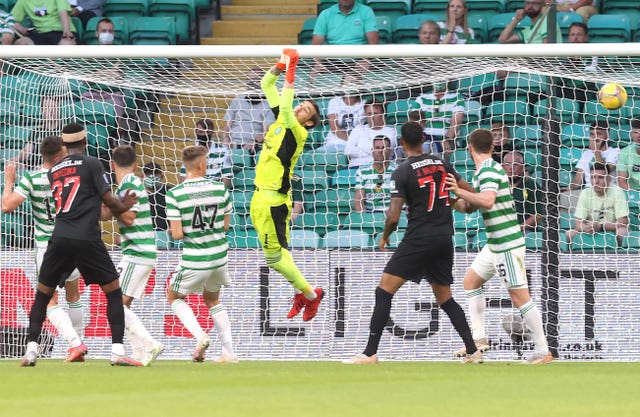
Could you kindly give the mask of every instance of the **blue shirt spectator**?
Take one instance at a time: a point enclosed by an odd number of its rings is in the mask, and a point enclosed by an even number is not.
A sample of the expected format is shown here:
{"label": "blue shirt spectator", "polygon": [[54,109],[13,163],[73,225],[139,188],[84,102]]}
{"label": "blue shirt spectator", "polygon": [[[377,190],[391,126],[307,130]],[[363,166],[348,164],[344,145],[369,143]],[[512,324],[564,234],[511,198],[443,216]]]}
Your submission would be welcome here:
{"label": "blue shirt spectator", "polygon": [[322,11],[318,17],[314,28],[312,44],[316,45],[327,44],[378,44],[378,32],[375,14],[371,8],[353,0],[339,0],[337,4]]}

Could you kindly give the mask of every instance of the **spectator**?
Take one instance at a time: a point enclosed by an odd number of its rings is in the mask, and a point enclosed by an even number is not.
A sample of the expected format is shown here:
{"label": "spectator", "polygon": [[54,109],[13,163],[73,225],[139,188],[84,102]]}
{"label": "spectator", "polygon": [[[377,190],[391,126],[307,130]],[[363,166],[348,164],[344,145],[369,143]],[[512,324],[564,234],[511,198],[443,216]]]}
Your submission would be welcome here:
{"label": "spectator", "polygon": [[491,133],[493,141],[493,151],[492,156],[495,161],[502,164],[506,154],[514,150],[511,138],[509,127],[501,122],[493,122],[491,125]]}
{"label": "spectator", "polygon": [[[2,45],[23,44],[33,44],[33,42],[27,37],[28,33],[27,29],[19,23],[15,22],[14,16],[0,8],[0,27],[1,43]],[[17,34],[18,39],[15,38]]]}
{"label": "spectator", "polygon": [[168,225],[166,217],[166,201],[167,185],[164,181],[164,176],[162,168],[154,162],[149,162],[144,165],[143,170],[144,177],[143,182],[148,196],[154,230],[168,230]]}
{"label": "spectator", "polygon": [[[587,82],[578,77],[574,78],[558,77],[557,79],[556,96],[576,100],[583,102],[595,100],[597,88],[592,82]],[[570,56],[566,58],[572,71],[577,75],[581,75],[599,71],[598,64],[598,56],[591,57],[579,56]],[[573,22],[568,29],[568,43],[588,43],[588,28],[583,22]]]}
{"label": "spectator", "polygon": [[388,138],[390,141],[392,149],[397,148],[397,132],[395,128],[390,126],[385,126],[385,111],[384,104],[373,100],[368,100],[364,108],[366,124],[361,125],[354,128],[351,133],[345,147],[345,153],[349,159],[349,168],[356,169],[363,165],[370,164],[373,160],[372,151],[374,138],[381,135]]}
{"label": "spectator", "polygon": [[[591,176],[584,174],[590,172],[590,164],[594,162],[604,163],[609,165],[609,173],[614,172],[619,157],[620,149],[608,146],[609,132],[609,127],[607,122],[603,121],[596,121],[591,124],[590,131],[590,135],[589,148],[584,151],[576,165],[576,172],[569,186],[561,189],[562,193],[559,196],[559,206],[571,212],[576,205],[582,186],[591,187]],[[608,175],[612,182],[615,183],[615,175]]]}
{"label": "spectator", "polygon": [[330,130],[325,139],[325,144],[318,149],[318,151],[333,152],[343,152],[351,131],[357,126],[362,125],[364,118],[364,103],[360,95],[354,94],[345,94],[347,95],[332,98],[328,104],[327,117]]}
{"label": "spectator", "polygon": [[451,153],[455,146],[455,139],[458,133],[459,127],[463,121],[464,109],[462,98],[458,92],[448,92],[448,82],[444,81],[434,83],[433,92],[421,94],[412,105],[413,111],[419,110],[424,113],[425,125],[425,132],[428,140],[424,143],[433,143],[434,150],[432,153],[436,155],[442,154],[444,160],[448,161]]}
{"label": "spectator", "polygon": [[628,233],[629,209],[624,191],[615,185],[611,184],[610,171],[610,166],[604,163],[596,162],[591,169],[591,187],[585,189],[581,192],[575,212],[574,227],[566,232],[567,242],[570,243],[577,233],[584,233],[615,232],[618,245],[622,244],[622,238]]}
{"label": "spectator", "polygon": [[620,153],[617,166],[617,178],[619,187],[625,190],[631,190],[629,189],[640,191],[640,120],[633,120],[631,123],[631,132],[630,132],[632,143],[623,149]]}
{"label": "spectator", "polygon": [[[519,43],[534,44],[547,43],[547,17],[546,13],[545,0],[524,0],[524,9],[518,9],[515,13],[514,19],[507,25],[498,38],[499,43]],[[520,30],[516,30],[516,26],[523,20],[526,15],[533,21],[531,25]],[[556,43],[562,43],[562,34],[558,25],[556,23]]]}
{"label": "spectator", "polygon": [[253,68],[248,72],[246,84],[249,92],[237,95],[232,101],[225,114],[224,119],[226,122],[223,132],[225,144],[234,149],[243,149],[254,156],[261,148],[264,140],[264,135],[269,126],[275,121],[275,117],[263,95],[255,91],[260,88],[261,70],[258,68]]}
{"label": "spectator", "polygon": [[115,35],[115,26],[113,22],[108,18],[102,18],[98,23],[96,27],[95,35],[98,40],[98,45],[110,45],[114,43]]}
{"label": "spectator", "polygon": [[393,150],[390,139],[380,134],[373,139],[373,144],[372,155],[373,159],[372,163],[361,166],[356,173],[356,183],[354,201],[354,211],[359,212],[385,212],[389,206],[391,197],[391,184],[390,186],[391,175],[397,167],[391,160],[393,154]]}
{"label": "spectator", "polygon": [[375,14],[371,8],[354,0],[338,0],[337,4],[326,9],[321,12],[316,21],[313,33],[312,44],[316,45],[329,44],[334,45],[351,44],[379,44],[378,32]]}
{"label": "spectator", "polygon": [[436,21],[430,20],[425,20],[421,25],[419,29],[418,36],[420,44],[440,44],[440,27]]}
{"label": "spectator", "polygon": [[583,19],[586,24],[590,17],[598,13],[598,9],[595,5],[595,0],[556,0],[557,7],[557,11],[562,12],[573,12],[579,14]]}
{"label": "spectator", "polygon": [[18,0],[12,9],[11,12],[17,22],[23,22],[28,16],[36,29],[29,32],[28,37],[37,45],[75,45],[78,38],[75,26],[69,15],[71,8],[68,0],[42,0],[39,2],[35,2],[28,0]]}
{"label": "spectator", "polygon": [[[196,124],[195,130],[196,140],[196,145],[203,146],[208,149],[207,166],[205,178],[215,181],[223,182],[227,189],[229,189],[233,175],[231,159],[229,148],[217,142],[214,127],[214,122],[210,119],[200,119]],[[186,176],[186,171],[183,164],[180,174],[183,181]]]}
{"label": "spectator", "polygon": [[71,16],[78,17],[81,21],[84,29],[86,28],[88,21],[92,18],[98,16],[102,16],[102,8],[105,0],[69,0],[71,7]]}
{"label": "spectator", "polygon": [[543,197],[543,193],[536,181],[529,177],[526,173],[524,156],[520,152],[512,150],[503,154],[503,159],[501,163],[509,179],[519,225],[523,232],[531,231],[535,231],[542,220],[544,212]]}
{"label": "spectator", "polygon": [[439,22],[439,27],[441,30],[440,43],[445,44],[463,44],[470,43],[475,37],[473,29],[468,27],[468,7],[465,0],[450,0],[447,6],[446,15],[446,22]]}

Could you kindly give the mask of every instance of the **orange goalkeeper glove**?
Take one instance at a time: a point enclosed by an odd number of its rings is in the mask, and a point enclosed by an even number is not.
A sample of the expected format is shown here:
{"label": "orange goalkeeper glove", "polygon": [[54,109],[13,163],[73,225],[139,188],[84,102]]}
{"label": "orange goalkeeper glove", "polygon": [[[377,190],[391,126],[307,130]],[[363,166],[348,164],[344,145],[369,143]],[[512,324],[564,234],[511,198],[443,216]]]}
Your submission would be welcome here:
{"label": "orange goalkeeper glove", "polygon": [[280,58],[280,59],[275,65],[275,66],[279,71],[284,72],[286,68],[286,60],[287,56],[283,53]]}
{"label": "orange goalkeeper glove", "polygon": [[288,48],[283,50],[283,53],[286,57],[286,69],[285,80],[289,83],[293,83],[295,79],[295,73],[297,64],[299,59],[299,55],[297,50]]}

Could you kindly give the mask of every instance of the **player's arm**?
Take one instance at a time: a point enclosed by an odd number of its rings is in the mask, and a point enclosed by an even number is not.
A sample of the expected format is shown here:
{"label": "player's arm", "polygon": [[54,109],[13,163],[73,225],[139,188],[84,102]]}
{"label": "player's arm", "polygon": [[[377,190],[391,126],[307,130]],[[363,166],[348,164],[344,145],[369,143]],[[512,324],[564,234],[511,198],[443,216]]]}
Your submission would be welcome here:
{"label": "player's arm", "polygon": [[355,189],[354,200],[354,211],[357,212],[364,212],[364,203],[365,193],[363,189],[361,188],[357,188]]}
{"label": "player's arm", "polygon": [[13,186],[16,180],[16,168],[15,164],[8,164],[5,168],[5,173],[4,186],[1,200],[3,213],[10,213],[22,204],[26,199],[26,197],[19,193],[13,190]]}
{"label": "player's arm", "polygon": [[384,228],[383,234],[378,243],[379,249],[385,250],[388,245],[390,236],[397,228],[399,221],[400,216],[405,202],[405,199],[401,197],[392,197],[391,200],[390,205],[387,211]]}
{"label": "player's arm", "polygon": [[454,193],[457,197],[461,198],[471,205],[480,208],[490,209],[495,203],[497,193],[492,190],[487,190],[479,192],[473,192],[459,186],[457,181],[454,175],[449,173],[446,178],[445,181],[450,191]]}
{"label": "player's arm", "polygon": [[173,240],[180,240],[184,238],[184,234],[182,224],[182,220],[171,220],[169,221],[170,227],[169,231]]}
{"label": "player's arm", "polygon": [[276,82],[279,76],[286,68],[285,59],[284,55],[282,55],[279,61],[267,71],[261,80],[261,88],[264,93],[270,108],[275,108],[280,106],[280,96],[276,86]]}
{"label": "player's arm", "polygon": [[137,196],[131,190],[127,190],[126,194],[122,198],[118,198],[114,196],[112,192],[109,190],[101,196],[103,202],[111,212],[113,215],[118,216],[123,213],[127,211],[134,205],[137,200]]}
{"label": "player's arm", "polygon": [[286,64],[286,68],[285,81],[283,85],[280,101],[280,113],[283,117],[283,122],[286,128],[293,129],[298,127],[302,128],[296,118],[293,112],[294,85],[296,68],[299,57],[298,52],[294,49],[284,49],[283,54]]}

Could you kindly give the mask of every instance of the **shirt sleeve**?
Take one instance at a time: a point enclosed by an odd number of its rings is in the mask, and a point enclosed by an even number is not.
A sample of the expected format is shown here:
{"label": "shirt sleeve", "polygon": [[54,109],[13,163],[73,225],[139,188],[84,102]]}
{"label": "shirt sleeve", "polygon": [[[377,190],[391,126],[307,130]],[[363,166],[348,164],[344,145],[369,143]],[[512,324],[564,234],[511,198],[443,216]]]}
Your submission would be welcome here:
{"label": "shirt sleeve", "polygon": [[280,104],[280,96],[276,86],[276,82],[278,77],[269,70],[266,72],[261,81],[261,87],[267,99],[268,103],[271,108],[277,108]]}
{"label": "shirt sleeve", "polygon": [[629,216],[629,208],[626,196],[623,190],[618,187],[614,186],[610,186],[611,191],[614,191],[612,196],[614,200],[614,210],[615,218],[618,219]]}
{"label": "shirt sleeve", "polygon": [[590,200],[589,196],[591,189],[587,188],[580,193],[574,214],[574,217],[583,220],[587,220],[589,215],[590,210],[589,201]]}
{"label": "shirt sleeve", "polygon": [[224,200],[225,198],[224,214],[231,214],[233,211],[233,206],[231,202],[230,195],[227,189],[226,191],[225,189]]}
{"label": "shirt sleeve", "polygon": [[317,19],[315,24],[314,26],[313,35],[318,35],[326,37],[327,33],[327,14],[326,10],[322,12],[321,12]]}
{"label": "shirt sleeve", "polygon": [[364,15],[365,15],[364,22],[364,31],[365,33],[372,32],[378,32],[376,16],[371,8],[367,8],[367,9]]}
{"label": "shirt sleeve", "polygon": [[629,172],[629,162],[630,158],[627,158],[629,154],[625,151],[623,150],[620,154],[617,164],[616,170],[619,172],[621,171],[625,172]]}
{"label": "shirt sleeve", "polygon": [[15,187],[13,190],[25,199],[27,199],[33,190],[33,187],[30,174],[26,173]]}
{"label": "shirt sleeve", "polygon": [[407,170],[401,166],[392,173],[390,184],[390,190],[391,198],[406,198],[406,184],[404,178],[407,176],[402,173]]}
{"label": "shirt sleeve", "polygon": [[167,220],[181,220],[181,217],[179,209],[177,205],[177,202],[171,190],[169,190],[165,196],[166,208],[166,216]]}
{"label": "shirt sleeve", "polygon": [[[127,190],[131,190],[135,194],[138,199],[143,195],[143,191],[133,183],[124,183],[118,190],[118,194],[120,198],[124,197],[127,192]],[[139,200],[128,210],[135,212],[140,212],[141,207]]]}

